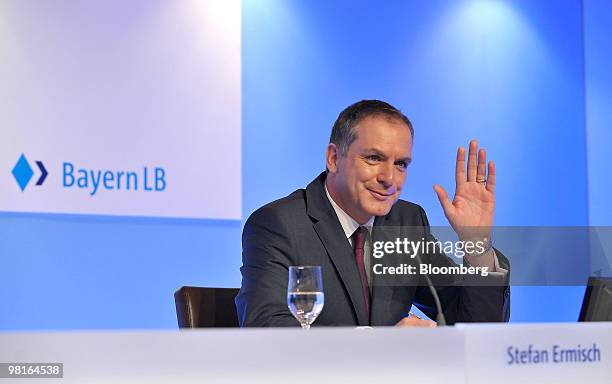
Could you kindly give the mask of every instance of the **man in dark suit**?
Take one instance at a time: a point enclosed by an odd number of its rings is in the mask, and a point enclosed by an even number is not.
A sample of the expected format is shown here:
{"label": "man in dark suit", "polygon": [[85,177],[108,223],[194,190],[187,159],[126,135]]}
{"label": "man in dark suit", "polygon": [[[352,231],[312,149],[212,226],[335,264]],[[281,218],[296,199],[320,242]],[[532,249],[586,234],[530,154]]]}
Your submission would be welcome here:
{"label": "man in dark suit", "polygon": [[[372,269],[372,246],[378,229],[391,228],[421,228],[419,237],[430,239],[429,226],[424,210],[420,206],[399,199],[412,156],[413,126],[399,110],[384,102],[375,100],[363,100],[346,108],[335,122],[326,154],[326,170],[306,187],[259,209],[250,216],[243,231],[243,247],[242,286],[236,302],[241,326],[299,326],[287,307],[288,267],[294,265],[320,265],[322,270],[325,304],[322,312],[313,325],[365,326],[370,325],[431,326],[432,322],[410,315],[409,311],[413,303],[433,319],[437,314],[434,298],[422,275],[411,275],[394,283],[382,279]],[[474,240],[486,245],[479,252],[466,255],[464,263],[474,267],[486,268],[490,273],[486,276],[460,276],[455,274],[432,278],[448,323],[475,321],[507,321],[509,314],[508,260],[499,252],[491,247],[490,233],[493,224],[495,169],[493,162],[486,163],[486,154],[473,140],[470,144],[466,173],[465,149],[460,147],[457,154],[456,189],[454,200],[438,185],[434,187],[449,222],[462,241]],[[441,266],[455,266],[451,260],[439,252],[421,255],[416,261]]]}

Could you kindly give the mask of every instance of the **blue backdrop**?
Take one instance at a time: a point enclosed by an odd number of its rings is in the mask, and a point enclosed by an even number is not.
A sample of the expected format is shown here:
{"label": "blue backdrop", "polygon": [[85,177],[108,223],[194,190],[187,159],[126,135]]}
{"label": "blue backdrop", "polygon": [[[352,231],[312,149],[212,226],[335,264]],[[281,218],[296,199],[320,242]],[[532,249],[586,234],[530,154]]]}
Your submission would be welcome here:
{"label": "blue backdrop", "polygon": [[[436,182],[453,191],[455,148],[477,137],[496,162],[498,175],[496,225],[567,225],[610,224],[612,206],[603,196],[612,182],[605,176],[610,161],[604,156],[612,117],[603,107],[611,102],[612,80],[607,70],[612,64],[610,9],[604,0],[550,2],[546,1],[398,1],[381,4],[362,1],[243,1],[242,59],[243,77],[243,221],[205,221],[86,216],[1,214],[0,329],[117,328],[176,327],[173,291],[182,285],[240,286],[240,235],[244,219],[259,206],[304,186],[323,169],[325,148],[334,119],[346,105],[363,98],[378,98],[391,102],[409,116],[415,127],[414,157],[403,198],[422,204],[434,226],[447,223],[431,186]],[[584,287],[513,287],[512,321],[576,321]]]}

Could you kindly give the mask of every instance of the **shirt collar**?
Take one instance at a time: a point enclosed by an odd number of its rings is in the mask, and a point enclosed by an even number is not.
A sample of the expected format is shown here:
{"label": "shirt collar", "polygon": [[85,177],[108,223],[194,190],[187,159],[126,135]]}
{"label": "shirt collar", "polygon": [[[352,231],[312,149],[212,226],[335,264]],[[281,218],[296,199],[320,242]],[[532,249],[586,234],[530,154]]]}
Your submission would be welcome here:
{"label": "shirt collar", "polygon": [[331,204],[339,220],[347,239],[350,239],[356,229],[362,226],[366,227],[371,234],[371,232],[375,217],[373,215],[365,224],[361,225],[356,221],[348,214],[338,206],[329,193],[326,183],[324,187],[327,197]]}

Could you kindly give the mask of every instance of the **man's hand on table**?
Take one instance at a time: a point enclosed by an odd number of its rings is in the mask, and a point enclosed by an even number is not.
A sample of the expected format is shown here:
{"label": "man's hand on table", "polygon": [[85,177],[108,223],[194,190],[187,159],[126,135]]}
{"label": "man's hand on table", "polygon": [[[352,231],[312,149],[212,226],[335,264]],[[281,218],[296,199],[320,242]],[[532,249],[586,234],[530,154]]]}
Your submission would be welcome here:
{"label": "man's hand on table", "polygon": [[423,319],[411,313],[408,316],[400,320],[395,326],[398,327],[427,327],[425,328],[437,327],[437,324],[433,321],[427,319]]}

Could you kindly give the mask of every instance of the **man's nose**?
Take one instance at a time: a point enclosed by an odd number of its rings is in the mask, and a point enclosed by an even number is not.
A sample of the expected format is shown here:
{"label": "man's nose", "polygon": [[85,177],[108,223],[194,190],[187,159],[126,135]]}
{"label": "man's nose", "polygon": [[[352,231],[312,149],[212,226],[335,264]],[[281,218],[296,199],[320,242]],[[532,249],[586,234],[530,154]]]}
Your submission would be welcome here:
{"label": "man's nose", "polygon": [[387,188],[393,185],[394,177],[394,164],[385,163],[380,166],[378,174],[377,181],[382,184],[386,188]]}

